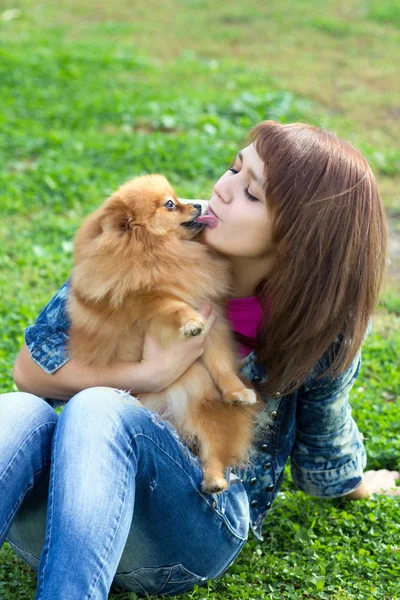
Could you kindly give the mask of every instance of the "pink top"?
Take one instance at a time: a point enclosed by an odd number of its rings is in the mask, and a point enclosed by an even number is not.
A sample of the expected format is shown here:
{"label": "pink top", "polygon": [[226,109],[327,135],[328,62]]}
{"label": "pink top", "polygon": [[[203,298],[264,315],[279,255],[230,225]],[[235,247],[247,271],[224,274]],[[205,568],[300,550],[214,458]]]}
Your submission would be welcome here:
{"label": "pink top", "polygon": [[[232,299],[227,302],[227,317],[231,324],[233,330],[252,338],[256,337],[257,328],[262,319],[262,309],[255,295],[250,297],[236,298]],[[251,347],[239,344],[240,357],[243,358],[248,355],[252,351]]]}

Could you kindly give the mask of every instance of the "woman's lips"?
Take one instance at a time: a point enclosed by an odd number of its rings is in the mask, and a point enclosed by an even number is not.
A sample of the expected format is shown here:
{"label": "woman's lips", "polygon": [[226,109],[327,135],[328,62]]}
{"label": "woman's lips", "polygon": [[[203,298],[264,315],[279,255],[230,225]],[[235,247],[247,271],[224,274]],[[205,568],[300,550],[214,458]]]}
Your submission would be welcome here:
{"label": "woman's lips", "polygon": [[206,214],[211,214],[217,218],[219,221],[219,218],[213,210],[209,204],[206,209]]}
{"label": "woman's lips", "polygon": [[209,204],[207,207],[204,215],[197,217],[196,221],[205,225],[206,225],[212,229],[216,228],[217,227],[219,222],[219,218],[217,216],[213,211],[210,206]]}

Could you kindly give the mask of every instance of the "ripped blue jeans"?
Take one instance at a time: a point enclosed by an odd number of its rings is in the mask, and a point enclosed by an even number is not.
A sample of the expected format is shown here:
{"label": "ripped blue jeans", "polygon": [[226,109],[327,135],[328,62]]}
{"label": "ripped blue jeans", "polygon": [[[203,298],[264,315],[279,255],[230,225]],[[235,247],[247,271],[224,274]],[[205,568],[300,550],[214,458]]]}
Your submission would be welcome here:
{"label": "ripped blue jeans", "polygon": [[125,392],[103,387],[94,387],[82,391],[69,400],[60,415],[42,398],[23,392],[6,393],[0,396],[0,547],[6,538],[12,547],[37,573],[36,600],[106,600],[111,586],[139,594],[179,594],[221,575],[237,557],[247,539],[249,524],[249,506],[247,494],[241,481],[231,472],[229,489],[218,495],[205,495],[200,490],[202,471],[198,459],[187,447],[172,427]]}

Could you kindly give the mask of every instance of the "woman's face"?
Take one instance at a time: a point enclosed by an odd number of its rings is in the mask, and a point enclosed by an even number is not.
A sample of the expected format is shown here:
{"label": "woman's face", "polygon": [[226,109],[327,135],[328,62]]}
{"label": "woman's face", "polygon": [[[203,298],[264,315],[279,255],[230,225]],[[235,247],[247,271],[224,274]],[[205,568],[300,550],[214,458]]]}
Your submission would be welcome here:
{"label": "woman's face", "polygon": [[218,225],[213,229],[206,227],[203,233],[205,243],[217,251],[227,256],[247,258],[257,258],[268,256],[274,249],[271,241],[272,231],[271,215],[268,209],[264,189],[264,164],[252,143],[237,154],[233,168],[229,169],[218,181],[214,187],[209,206],[218,218]]}

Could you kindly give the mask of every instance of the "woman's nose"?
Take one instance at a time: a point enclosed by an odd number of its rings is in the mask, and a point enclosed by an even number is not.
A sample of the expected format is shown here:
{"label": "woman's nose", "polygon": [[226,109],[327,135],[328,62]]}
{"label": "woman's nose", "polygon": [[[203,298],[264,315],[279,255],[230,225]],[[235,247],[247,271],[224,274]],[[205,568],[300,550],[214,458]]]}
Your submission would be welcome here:
{"label": "woman's nose", "polygon": [[231,197],[231,192],[229,191],[229,187],[224,180],[220,180],[215,184],[214,189],[215,194],[221,198],[224,202],[229,202]]}

